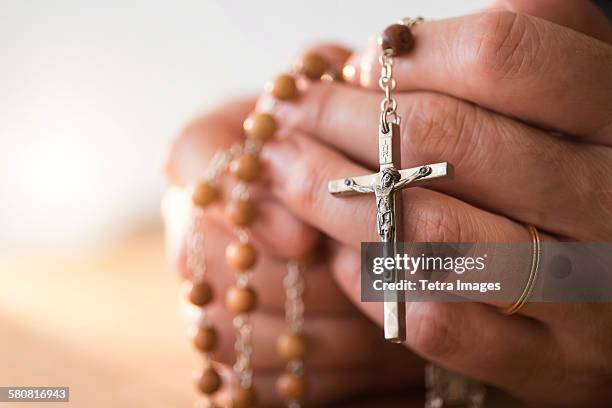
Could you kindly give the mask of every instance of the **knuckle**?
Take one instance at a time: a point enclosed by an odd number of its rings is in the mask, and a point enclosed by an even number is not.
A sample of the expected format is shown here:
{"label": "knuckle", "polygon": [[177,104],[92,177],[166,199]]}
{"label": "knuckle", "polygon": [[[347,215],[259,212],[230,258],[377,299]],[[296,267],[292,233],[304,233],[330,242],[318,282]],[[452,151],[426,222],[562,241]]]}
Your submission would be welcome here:
{"label": "knuckle", "polygon": [[402,151],[415,155],[421,160],[439,160],[443,158],[452,162],[456,167],[462,167],[462,173],[470,169],[469,163],[477,164],[480,160],[472,160],[474,154],[478,154],[479,149],[473,148],[480,133],[480,127],[483,122],[478,116],[478,108],[472,105],[447,96],[429,93],[425,93],[417,96],[404,115],[407,119],[402,122],[402,134],[407,136],[402,139],[403,147]]}
{"label": "knuckle", "polygon": [[321,169],[322,164],[316,165],[314,161],[304,157],[296,166],[296,174],[299,175],[294,182],[288,184],[289,188],[288,194],[294,206],[298,208],[300,213],[309,213],[314,209],[318,208],[321,203],[322,197],[325,197],[326,192],[323,190],[326,184],[326,180],[322,179],[327,172]]}
{"label": "knuckle", "polygon": [[334,113],[336,110],[331,108],[334,106],[334,101],[335,93],[332,81],[324,81],[314,84],[307,93],[306,98],[308,98],[307,102],[301,105],[307,110],[304,114],[299,115],[301,124],[305,129],[315,130],[328,128],[329,123],[334,121],[335,117]]}
{"label": "knuckle", "polygon": [[462,221],[453,206],[446,204],[441,200],[433,198],[427,201],[419,200],[405,200],[408,204],[408,212],[406,219],[411,230],[407,233],[416,240],[420,242],[468,242],[474,234],[468,234],[465,230],[471,227],[471,223]]}
{"label": "knuckle", "polygon": [[475,33],[471,30],[466,42],[468,49],[466,54],[468,59],[468,68],[478,73],[479,78],[493,81],[501,79],[517,78],[524,74],[538,68],[535,56],[542,51],[541,29],[530,16],[507,11],[501,11],[482,14],[473,27]]}
{"label": "knuckle", "polygon": [[442,304],[428,303],[415,303],[410,306],[408,314],[409,324],[412,328],[409,332],[411,346],[418,352],[427,356],[447,357],[456,353],[459,349],[459,344],[452,332],[451,324],[452,320],[447,309]]}

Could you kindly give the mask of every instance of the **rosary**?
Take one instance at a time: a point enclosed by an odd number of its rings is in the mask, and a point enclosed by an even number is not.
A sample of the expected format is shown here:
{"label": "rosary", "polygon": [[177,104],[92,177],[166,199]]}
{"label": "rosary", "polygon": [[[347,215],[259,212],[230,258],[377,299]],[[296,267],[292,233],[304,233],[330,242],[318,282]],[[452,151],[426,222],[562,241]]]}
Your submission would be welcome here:
{"label": "rosary", "polygon": [[[248,227],[257,215],[256,205],[249,193],[249,184],[258,178],[261,168],[259,153],[265,142],[276,135],[277,125],[273,116],[263,112],[252,112],[244,122],[245,142],[215,153],[201,179],[191,189],[194,208],[187,248],[187,264],[191,277],[187,290],[187,300],[199,310],[199,319],[193,335],[194,346],[203,354],[203,365],[196,374],[196,384],[201,394],[196,404],[198,408],[226,407],[245,408],[256,406],[257,397],[253,386],[252,351],[250,314],[257,306],[257,294],[250,285],[250,277],[257,260],[257,251],[250,242]],[[382,51],[379,61],[381,65],[380,87],[383,92],[378,136],[380,169],[378,173],[330,181],[328,187],[330,194],[341,195],[373,193],[376,199],[377,218],[376,227],[384,248],[385,256],[394,256],[397,242],[402,242],[401,213],[401,196],[394,194],[404,188],[420,185],[430,180],[450,177],[452,166],[447,163],[435,163],[408,169],[401,169],[400,135],[399,130],[400,118],[397,112],[397,102],[392,93],[397,88],[393,72],[393,58],[407,53],[415,46],[411,28],[422,22],[423,18],[414,18],[389,26],[379,39]],[[227,264],[236,272],[235,284],[225,291],[225,307],[234,314],[233,323],[235,330],[235,361],[232,379],[226,388],[230,392],[220,393],[223,380],[211,358],[218,341],[216,331],[207,317],[206,307],[213,300],[213,289],[207,277],[203,235],[200,221],[205,207],[222,201],[221,192],[215,182],[226,171],[237,180],[225,209],[225,217],[235,228],[235,240],[227,246],[225,254]],[[277,353],[287,362],[285,372],[277,379],[276,390],[289,408],[300,408],[308,390],[303,359],[308,348],[304,333],[303,274],[309,263],[305,258],[287,260],[287,271],[284,280],[286,329],[277,340]],[[426,408],[442,408],[450,404],[478,408],[483,406],[485,389],[481,384],[437,366],[429,364],[426,369]],[[322,56],[311,54],[305,56],[292,73],[277,76],[268,90],[274,99],[283,101],[297,98],[298,92],[295,76],[309,80],[339,80],[339,75]],[[405,299],[394,293],[384,293],[384,338],[396,343],[405,341]],[[388,281],[400,279],[399,270],[384,277]]]}

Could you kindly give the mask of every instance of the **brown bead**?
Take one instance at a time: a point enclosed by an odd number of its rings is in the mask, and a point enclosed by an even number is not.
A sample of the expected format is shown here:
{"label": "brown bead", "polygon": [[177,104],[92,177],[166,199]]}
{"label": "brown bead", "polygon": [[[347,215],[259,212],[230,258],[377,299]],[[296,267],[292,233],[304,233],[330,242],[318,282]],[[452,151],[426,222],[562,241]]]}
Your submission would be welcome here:
{"label": "brown bead", "polygon": [[198,388],[202,393],[207,394],[212,394],[219,390],[222,384],[222,380],[218,373],[214,369],[209,367],[210,368],[205,368],[197,380],[197,384]]}
{"label": "brown bead", "polygon": [[255,309],[257,302],[257,297],[255,291],[249,287],[244,288],[232,286],[227,290],[225,299],[226,307],[233,312],[237,314],[250,312]]}
{"label": "brown bead", "polygon": [[319,258],[319,253],[320,249],[319,246],[314,246],[316,247],[311,248],[306,252],[299,256],[295,259],[298,263],[304,266],[311,266],[315,264],[318,260]]}
{"label": "brown bead", "polygon": [[306,391],[306,382],[304,377],[296,375],[292,373],[284,373],[277,379],[276,386],[276,390],[279,395],[285,399],[291,401],[300,401],[304,398]]}
{"label": "brown bead", "polygon": [[253,388],[248,388],[236,387],[232,392],[232,401],[231,408],[250,408],[255,406],[257,402],[256,394]]}
{"label": "brown bead", "polygon": [[323,57],[318,54],[311,53],[305,55],[302,60],[299,66],[299,72],[303,75],[310,79],[315,80],[319,80],[326,71],[328,67],[328,63]]}
{"label": "brown bead", "polygon": [[195,347],[199,350],[205,352],[209,352],[215,349],[217,342],[218,338],[216,330],[212,327],[199,327],[194,337],[193,342]]}
{"label": "brown bead", "polygon": [[304,336],[299,333],[285,332],[280,335],[277,341],[277,351],[279,355],[283,358],[287,360],[291,360],[301,358],[305,355],[307,345]]}
{"label": "brown bead", "polygon": [[255,180],[259,175],[261,171],[261,164],[259,159],[255,156],[251,154],[244,154],[231,161],[229,168],[234,175],[241,180],[248,182]]}
{"label": "brown bead", "polygon": [[380,44],[383,50],[392,49],[395,55],[405,54],[413,48],[414,44],[414,38],[410,29],[408,26],[400,24],[393,24],[385,29],[380,38]]}
{"label": "brown bead", "polygon": [[277,129],[277,122],[271,114],[254,112],[250,114],[244,122],[243,126],[247,136],[253,139],[264,141],[273,137]]}
{"label": "brown bead", "polygon": [[298,92],[295,80],[291,75],[286,74],[282,74],[277,76],[274,80],[270,89],[270,93],[277,99],[285,101],[293,99],[297,96]]}
{"label": "brown bead", "polygon": [[218,189],[207,181],[203,181],[196,184],[193,191],[192,196],[192,200],[194,204],[201,207],[205,207],[213,202],[218,198],[219,194]]}
{"label": "brown bead", "polygon": [[241,271],[247,270],[254,266],[257,260],[257,253],[253,246],[248,243],[243,243],[239,241],[234,241],[227,246],[226,251],[226,261],[234,269]]}
{"label": "brown bead", "polygon": [[254,202],[250,200],[244,200],[236,199],[229,202],[226,207],[225,212],[227,218],[232,225],[240,227],[244,227],[248,226],[252,223],[255,218],[256,214],[256,206]]}
{"label": "brown bead", "polygon": [[206,282],[199,282],[192,285],[189,291],[188,297],[190,302],[197,306],[204,306],[211,302],[213,298],[213,290],[210,284]]}

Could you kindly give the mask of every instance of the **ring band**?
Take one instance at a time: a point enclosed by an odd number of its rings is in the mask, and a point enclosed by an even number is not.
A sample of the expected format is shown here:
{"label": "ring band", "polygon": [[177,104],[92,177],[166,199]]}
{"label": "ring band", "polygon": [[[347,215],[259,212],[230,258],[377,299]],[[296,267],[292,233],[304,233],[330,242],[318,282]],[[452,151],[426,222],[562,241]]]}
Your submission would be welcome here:
{"label": "ring band", "polygon": [[532,257],[531,268],[528,280],[524,289],[520,296],[515,303],[502,311],[505,315],[511,315],[516,313],[523,307],[533,290],[537,276],[541,254],[540,237],[536,227],[532,225],[526,225],[531,237],[533,250]]}

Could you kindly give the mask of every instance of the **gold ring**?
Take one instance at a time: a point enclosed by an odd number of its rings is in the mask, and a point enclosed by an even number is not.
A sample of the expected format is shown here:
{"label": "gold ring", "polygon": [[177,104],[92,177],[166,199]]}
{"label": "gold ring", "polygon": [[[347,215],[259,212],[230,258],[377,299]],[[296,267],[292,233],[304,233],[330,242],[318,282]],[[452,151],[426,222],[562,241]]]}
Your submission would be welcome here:
{"label": "gold ring", "polygon": [[531,269],[527,283],[523,291],[517,301],[501,312],[507,315],[511,315],[516,313],[523,307],[533,290],[537,276],[541,255],[540,236],[535,226],[531,225],[527,225],[527,228],[530,234],[532,242],[532,247],[533,251],[532,256]]}

